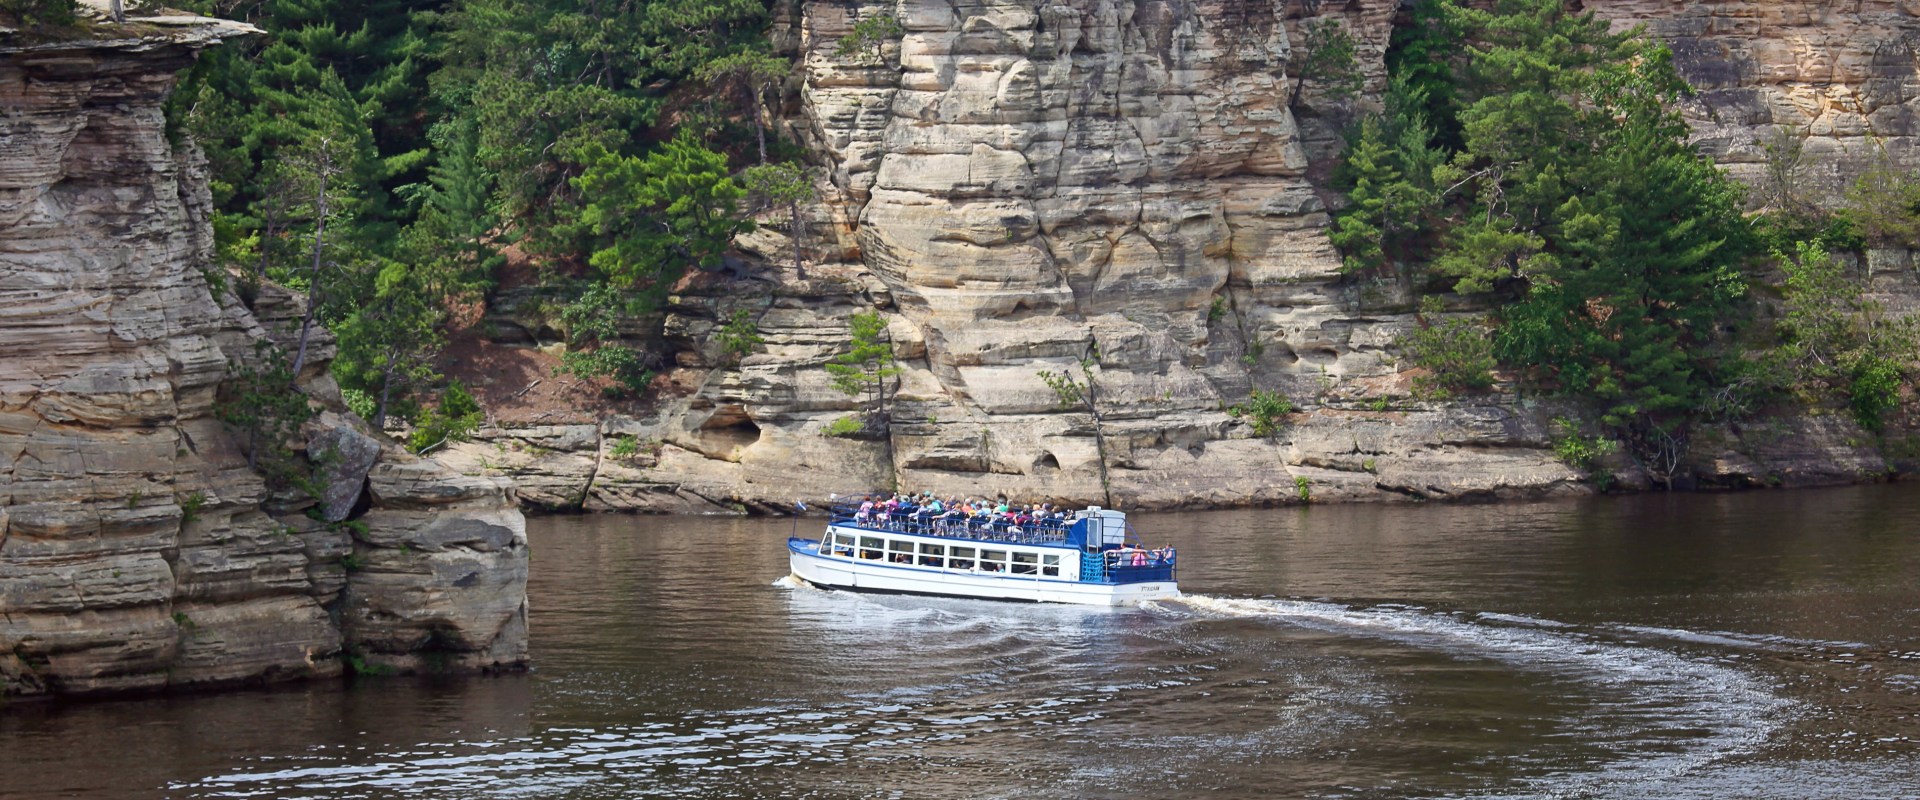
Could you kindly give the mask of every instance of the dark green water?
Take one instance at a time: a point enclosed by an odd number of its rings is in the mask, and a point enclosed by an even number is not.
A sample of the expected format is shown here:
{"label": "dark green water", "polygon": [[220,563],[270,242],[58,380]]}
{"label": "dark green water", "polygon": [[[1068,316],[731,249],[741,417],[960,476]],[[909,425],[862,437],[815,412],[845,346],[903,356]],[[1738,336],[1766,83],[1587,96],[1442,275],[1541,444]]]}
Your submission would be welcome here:
{"label": "dark green water", "polygon": [[356,685],[69,705],[18,704],[0,713],[0,797],[979,797],[1034,798],[1290,797],[1920,798],[1920,487],[1887,486],[1823,491],[1642,497],[1513,506],[1342,507],[1139,516],[1148,544],[1181,547],[1183,601],[1118,610],[853,595],[782,586],[788,521],[566,516],[532,520],[535,672],[523,676],[437,681],[391,679]]}

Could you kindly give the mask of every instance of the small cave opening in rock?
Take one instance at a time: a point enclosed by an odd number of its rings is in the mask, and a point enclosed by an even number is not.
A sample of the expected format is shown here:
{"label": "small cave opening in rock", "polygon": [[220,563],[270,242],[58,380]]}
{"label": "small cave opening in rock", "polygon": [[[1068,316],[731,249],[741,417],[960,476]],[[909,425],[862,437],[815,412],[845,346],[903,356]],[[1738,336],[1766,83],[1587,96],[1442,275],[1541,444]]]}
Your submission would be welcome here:
{"label": "small cave opening in rock", "polygon": [[698,434],[704,443],[721,448],[745,447],[756,443],[761,435],[761,429],[751,418],[740,405],[719,406],[698,429]]}
{"label": "small cave opening in rock", "polygon": [[1032,469],[1035,473],[1048,470],[1052,470],[1056,471],[1060,469],[1060,464],[1056,456],[1050,452],[1044,452],[1033,462]]}

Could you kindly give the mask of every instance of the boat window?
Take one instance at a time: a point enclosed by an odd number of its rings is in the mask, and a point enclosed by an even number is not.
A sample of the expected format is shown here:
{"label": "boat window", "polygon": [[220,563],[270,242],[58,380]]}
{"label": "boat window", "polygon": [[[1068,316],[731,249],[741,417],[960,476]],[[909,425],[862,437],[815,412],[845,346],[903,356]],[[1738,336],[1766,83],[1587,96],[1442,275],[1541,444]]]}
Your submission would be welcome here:
{"label": "boat window", "polygon": [[1036,574],[1037,554],[1029,552],[1017,552],[1012,552],[1012,573],[1029,575]]}
{"label": "boat window", "polygon": [[976,548],[970,547],[952,546],[949,553],[950,557],[948,565],[950,569],[964,570],[974,568],[975,564],[973,560],[976,556]]}
{"label": "boat window", "polygon": [[861,549],[859,555],[861,559],[880,559],[882,555],[883,540],[878,537],[861,536],[859,541]]}
{"label": "boat window", "polygon": [[979,567],[982,571],[997,572],[1004,572],[1006,568],[1005,563],[1007,552],[1000,550],[981,550]]}
{"label": "boat window", "polygon": [[1042,556],[1042,573],[1044,576],[1055,577],[1059,576],[1061,557],[1057,554],[1047,554]]}
{"label": "boat window", "polygon": [[893,552],[900,552],[909,553],[913,552],[913,542],[905,540],[889,540],[888,545],[888,549]]}
{"label": "boat window", "polygon": [[920,543],[919,566],[944,567],[946,562],[943,557],[945,549],[942,545],[926,543]]}

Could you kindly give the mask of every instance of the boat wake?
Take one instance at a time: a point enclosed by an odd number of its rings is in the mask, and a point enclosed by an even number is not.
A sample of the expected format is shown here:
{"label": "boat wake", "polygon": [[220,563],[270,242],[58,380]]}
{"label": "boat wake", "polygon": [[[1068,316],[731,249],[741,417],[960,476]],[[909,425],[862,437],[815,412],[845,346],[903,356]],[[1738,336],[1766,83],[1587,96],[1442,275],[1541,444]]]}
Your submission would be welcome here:
{"label": "boat wake", "polygon": [[[793,591],[785,636],[799,637],[818,650],[858,655],[824,668],[849,678],[827,695],[790,695],[735,709],[634,710],[616,724],[544,728],[490,740],[424,744],[381,752],[325,750],[258,760],[244,768],[169,788],[178,796],[262,797],[437,796],[790,796],[796,786],[811,786],[824,797],[897,794],[903,774],[913,774],[915,797],[1004,797],[1035,753],[1069,754],[1093,738],[1102,757],[1049,760],[1056,782],[1024,788],[1030,797],[1159,796],[1194,787],[1194,758],[1227,752],[1315,771],[1335,754],[1438,719],[1442,725],[1499,724],[1498,714],[1457,717],[1419,717],[1423,700],[1485,674],[1530,673],[1551,711],[1520,704],[1536,733],[1517,751],[1375,748],[1375,759],[1462,752],[1496,765],[1457,763],[1462,770],[1485,776],[1443,789],[1411,787],[1370,796],[1545,798],[1689,798],[1729,786],[1745,768],[1736,756],[1763,746],[1794,710],[1764,682],[1732,665],[1646,644],[1647,632],[1505,614],[1440,612],[1420,607],[1189,595],[1132,610],[860,595],[819,590],[789,575],[772,584]],[[1329,792],[1371,779],[1356,771],[1320,786]],[[1214,709],[1241,708],[1245,719],[1223,724]],[[1302,797],[1325,794],[1302,786]]]}
{"label": "boat wake", "polygon": [[1271,620],[1337,635],[1375,637],[1419,649],[1490,660],[1575,681],[1613,699],[1589,715],[1592,728],[1581,733],[1597,740],[1631,738],[1647,745],[1611,764],[1574,773],[1558,772],[1531,779],[1523,793],[1498,792],[1501,797],[1658,797],[1654,786],[1759,747],[1792,716],[1793,703],[1773,693],[1766,683],[1739,669],[1635,643],[1618,628],[1592,630],[1562,622],[1508,614],[1433,611],[1416,606],[1390,605],[1355,607],[1326,602],[1280,599],[1238,599],[1189,594],[1177,601],[1142,605],[1149,613]]}

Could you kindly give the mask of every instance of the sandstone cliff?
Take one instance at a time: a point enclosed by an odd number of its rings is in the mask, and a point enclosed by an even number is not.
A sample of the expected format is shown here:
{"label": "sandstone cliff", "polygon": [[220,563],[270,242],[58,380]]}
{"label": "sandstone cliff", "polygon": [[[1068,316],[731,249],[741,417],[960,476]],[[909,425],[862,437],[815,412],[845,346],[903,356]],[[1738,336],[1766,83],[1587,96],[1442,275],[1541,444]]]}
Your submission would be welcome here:
{"label": "sandstone cliff", "polygon": [[[794,130],[826,173],[811,219],[805,280],[785,264],[791,241],[764,231],[744,243],[767,258],[762,285],[720,292],[689,285],[668,310],[666,330],[680,348],[665,400],[648,419],[494,430],[453,457],[472,473],[519,475],[536,506],[657,510],[784,508],[795,498],[886,484],[958,494],[995,492],[1150,507],[1340,500],[1538,496],[1592,491],[1584,476],[1552,456],[1550,419],[1566,410],[1504,393],[1440,405],[1415,400],[1392,344],[1415,323],[1403,288],[1343,281],[1326,233],[1330,195],[1314,184],[1337,150],[1336,124],[1356,112],[1295,89],[1288,67],[1308,19],[1337,19],[1354,36],[1369,91],[1379,91],[1397,1],[1292,3],[1269,0],[814,0],[785,20],[780,36],[805,65]],[[1806,149],[1828,195],[1865,163],[1870,132],[1900,161],[1911,158],[1916,18],[1894,4],[1588,3],[1623,26],[1643,21],[1672,44],[1686,73],[1703,91],[1691,111],[1701,143],[1744,179],[1758,175],[1759,142],[1780,124],[1812,137]],[[1891,467],[1850,422],[1827,416],[1709,432],[1694,448],[1702,480],[1723,485],[1805,484],[1875,479]],[[905,368],[888,443],[826,437],[822,429],[857,405],[831,388],[820,364],[847,346],[847,316],[868,307],[884,310]],[[1093,425],[1085,411],[1061,408],[1038,371],[1068,369],[1095,344],[1111,484],[1103,487]],[[1302,408],[1276,438],[1260,438],[1226,411],[1256,389],[1280,391]],[[735,365],[725,363],[708,334],[738,307],[754,309],[767,345]],[[1911,308],[1920,291],[1905,252],[1875,253],[1874,287],[1893,308]],[[860,17],[894,14],[906,32],[870,57],[836,55],[836,45]],[[1646,479],[1625,463],[1613,465],[1631,485]]]}
{"label": "sandstone cliff", "polygon": [[[506,481],[460,475],[370,438],[358,421],[327,411],[306,426],[300,449],[327,456],[334,519],[355,515],[356,525],[326,524],[303,513],[313,502],[272,494],[212,412],[230,364],[253,357],[254,345],[298,312],[293,299],[268,289],[252,309],[210,290],[206,273],[212,243],[204,170],[192,146],[169,141],[161,103],[199,50],[251,28],[195,16],[132,18],[126,26],[96,25],[86,38],[0,43],[0,696],[190,687],[339,675],[350,657],[369,667],[462,669],[517,665],[526,659],[526,551],[523,522]],[[305,389],[321,405],[339,406],[324,372],[325,345]]]}

